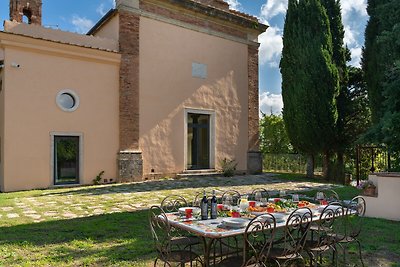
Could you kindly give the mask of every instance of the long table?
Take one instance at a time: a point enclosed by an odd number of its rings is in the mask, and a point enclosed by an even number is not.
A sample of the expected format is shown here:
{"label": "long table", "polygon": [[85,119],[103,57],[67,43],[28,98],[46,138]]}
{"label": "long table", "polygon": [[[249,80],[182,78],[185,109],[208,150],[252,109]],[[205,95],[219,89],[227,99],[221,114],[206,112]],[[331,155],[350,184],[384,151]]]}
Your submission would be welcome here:
{"label": "long table", "polygon": [[[179,229],[187,231],[198,236],[202,239],[204,247],[204,262],[205,266],[209,266],[210,260],[210,255],[213,244],[218,239],[230,237],[244,235],[246,227],[240,228],[235,228],[223,227],[222,222],[225,217],[219,217],[216,219],[203,220],[199,219],[187,219],[181,216],[177,213],[168,213],[167,216],[171,226]],[[277,221],[276,225],[276,229],[286,227],[286,219],[291,214],[287,212],[283,220]],[[312,209],[313,218],[311,219],[314,221],[318,221],[321,213],[316,209]],[[252,218],[248,218],[249,223]]]}

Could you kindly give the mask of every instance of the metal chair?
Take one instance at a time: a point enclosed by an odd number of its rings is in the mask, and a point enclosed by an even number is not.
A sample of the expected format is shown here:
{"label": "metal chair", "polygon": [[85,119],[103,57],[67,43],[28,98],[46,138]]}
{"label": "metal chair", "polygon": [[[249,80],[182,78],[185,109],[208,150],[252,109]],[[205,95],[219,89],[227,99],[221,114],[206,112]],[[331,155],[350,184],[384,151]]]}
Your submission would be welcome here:
{"label": "metal chair", "polygon": [[168,213],[171,212],[175,212],[179,210],[179,208],[188,206],[188,203],[184,197],[177,195],[171,195],[164,198],[161,203],[161,207],[164,211]]}
{"label": "metal chair", "polygon": [[364,220],[363,218],[365,214],[366,208],[366,204],[365,200],[362,196],[358,196],[353,198],[347,206],[345,226],[345,233],[343,237],[339,240],[338,244],[343,248],[344,256],[344,260],[346,263],[346,251],[344,246],[350,243],[357,243],[358,247],[359,256],[362,266],[365,266],[362,258],[361,243],[358,238],[362,230]]}
{"label": "metal chair", "polygon": [[275,217],[271,214],[262,214],[252,219],[247,226],[245,232],[243,240],[243,256],[235,256],[227,258],[220,262],[219,266],[235,267],[236,266],[267,266],[266,263],[274,238],[276,227],[276,222]]}
{"label": "metal chair", "polygon": [[325,207],[322,211],[318,221],[311,227],[311,239],[306,241],[305,250],[310,257],[310,266],[314,263],[316,267],[318,263],[318,257],[321,257],[322,254],[327,252],[332,251],[333,255],[333,261],[335,261],[337,267],[338,261],[337,262],[336,244],[341,241],[339,240],[341,230],[340,232],[338,225],[342,225],[338,220],[342,219],[344,215],[344,209],[342,205],[338,202],[334,202]]}
{"label": "metal chair", "polygon": [[163,262],[163,266],[180,266],[184,265],[188,263],[192,266],[201,266],[203,264],[199,255],[189,250],[183,248],[179,248],[179,244],[175,242],[171,235],[171,227],[168,220],[167,216],[161,207],[157,206],[152,206],[149,211],[149,220],[150,228],[154,243],[158,254],[154,262],[155,267],[159,261]]}
{"label": "metal chair", "polygon": [[276,262],[280,267],[282,262],[284,266],[291,261],[300,260],[304,263],[304,259],[301,253],[304,247],[306,240],[306,238],[312,222],[312,213],[310,209],[306,207],[294,210],[289,216],[286,222],[286,226],[283,233],[281,238],[275,241],[273,246],[270,251],[268,258]]}
{"label": "metal chair", "polygon": [[223,203],[230,200],[232,206],[238,206],[239,204],[239,200],[241,199],[241,195],[238,191],[234,190],[226,190],[222,195],[222,205]]}
{"label": "metal chair", "polygon": [[[190,247],[196,245],[200,244],[201,240],[196,236],[191,235],[187,233],[174,228],[172,228],[171,231],[171,239],[173,240],[173,244],[175,245],[179,245],[181,247]],[[162,208],[164,212],[168,213],[172,212],[176,212],[182,207],[187,207],[188,203],[184,197],[177,195],[171,195],[164,198],[161,203],[161,208]]]}
{"label": "metal chair", "polygon": [[266,199],[268,202],[269,195],[268,191],[266,189],[262,188],[257,188],[252,191],[249,197],[250,198],[249,200],[261,201],[261,199]]}

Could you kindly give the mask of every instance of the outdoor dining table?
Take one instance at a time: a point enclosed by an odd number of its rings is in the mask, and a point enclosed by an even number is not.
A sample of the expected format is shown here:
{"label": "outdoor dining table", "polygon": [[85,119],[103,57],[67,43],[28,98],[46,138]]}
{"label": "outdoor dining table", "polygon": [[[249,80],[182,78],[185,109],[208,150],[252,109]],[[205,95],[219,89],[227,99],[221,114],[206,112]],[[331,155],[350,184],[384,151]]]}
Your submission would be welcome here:
{"label": "outdoor dining table", "polygon": [[[244,235],[246,227],[237,228],[225,227],[222,222],[226,217],[218,217],[217,219],[213,219],[203,220],[194,218],[188,219],[178,214],[180,213],[166,213],[167,217],[171,226],[181,230],[187,231],[200,237],[202,240],[204,247],[204,265],[209,267],[210,261],[210,255],[212,246],[214,242],[218,239],[237,236]],[[286,220],[290,213],[288,212],[281,220],[277,220],[276,225],[276,229],[283,229],[286,225]],[[320,220],[320,211],[317,209],[312,209],[313,218],[312,219],[314,222]],[[252,218],[245,218],[250,222]]]}

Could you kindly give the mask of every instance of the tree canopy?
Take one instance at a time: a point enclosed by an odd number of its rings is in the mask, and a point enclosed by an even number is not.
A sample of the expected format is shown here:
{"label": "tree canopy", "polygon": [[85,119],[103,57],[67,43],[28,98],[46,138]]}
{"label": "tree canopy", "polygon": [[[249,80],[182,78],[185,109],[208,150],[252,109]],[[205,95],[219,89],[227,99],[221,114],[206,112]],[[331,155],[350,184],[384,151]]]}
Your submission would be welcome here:
{"label": "tree canopy", "polygon": [[333,54],[332,39],[329,20],[326,10],[319,0],[289,0],[284,29],[283,48],[280,66],[282,77],[282,93],[284,105],[283,115],[288,135],[294,147],[300,151],[313,155],[330,149],[335,138],[337,115],[336,98],[339,92],[339,75],[336,65],[332,62]]}
{"label": "tree canopy", "polygon": [[368,10],[370,17],[365,33],[366,39],[365,48],[363,54],[363,67],[365,74],[374,125],[368,135],[369,140],[376,143],[386,143],[392,151],[400,152],[400,1],[396,0],[368,0]]}

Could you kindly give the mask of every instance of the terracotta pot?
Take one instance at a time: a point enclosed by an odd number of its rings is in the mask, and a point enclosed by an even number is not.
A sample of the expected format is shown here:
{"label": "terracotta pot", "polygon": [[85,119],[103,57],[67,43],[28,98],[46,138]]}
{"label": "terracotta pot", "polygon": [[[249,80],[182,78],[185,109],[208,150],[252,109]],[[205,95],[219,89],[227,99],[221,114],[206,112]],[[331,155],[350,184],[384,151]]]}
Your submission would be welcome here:
{"label": "terracotta pot", "polygon": [[370,196],[375,196],[376,194],[376,187],[371,186],[366,188],[365,188],[363,192],[365,194],[363,195]]}

